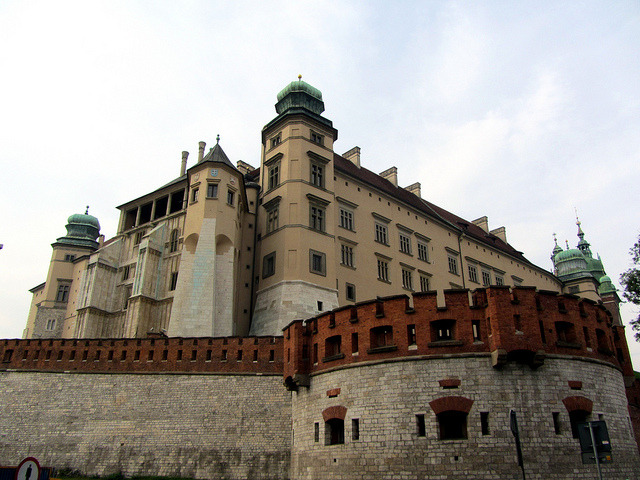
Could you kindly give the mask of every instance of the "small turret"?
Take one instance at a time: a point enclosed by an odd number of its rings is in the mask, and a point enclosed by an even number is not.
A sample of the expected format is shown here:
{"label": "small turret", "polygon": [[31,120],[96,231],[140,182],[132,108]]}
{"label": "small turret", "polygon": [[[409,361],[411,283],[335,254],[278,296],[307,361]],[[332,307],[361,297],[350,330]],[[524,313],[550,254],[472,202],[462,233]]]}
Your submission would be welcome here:
{"label": "small turret", "polygon": [[97,218],[88,214],[88,205],[84,214],[74,214],[68,217],[66,228],[67,232],[66,236],[57,239],[55,243],[78,247],[88,247],[96,250],[99,246],[97,239],[100,235],[100,225]]}

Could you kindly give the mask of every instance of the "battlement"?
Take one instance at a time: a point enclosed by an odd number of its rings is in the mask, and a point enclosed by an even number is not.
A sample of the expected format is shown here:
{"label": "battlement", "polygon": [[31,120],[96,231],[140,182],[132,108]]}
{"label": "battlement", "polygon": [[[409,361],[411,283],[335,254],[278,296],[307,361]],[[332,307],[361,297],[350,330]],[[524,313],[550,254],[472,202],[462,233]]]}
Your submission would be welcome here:
{"label": "battlement", "polygon": [[284,329],[284,382],[291,388],[307,384],[309,374],[361,362],[376,361],[402,357],[481,353],[490,354],[493,367],[498,368],[510,361],[529,364],[533,369],[542,365],[547,354],[579,356],[608,362],[621,369],[625,376],[634,376],[622,326],[613,325],[611,315],[603,305],[580,297],[526,287],[496,286],[474,290],[448,290],[444,292],[445,304],[439,306],[436,291],[381,298],[334,310],[304,321],[294,321]]}
{"label": "battlement", "polygon": [[65,372],[172,373],[272,374],[277,376],[283,372],[283,337],[227,337],[221,338],[201,337],[194,338],[100,339],[22,339],[0,340],[0,369]]}

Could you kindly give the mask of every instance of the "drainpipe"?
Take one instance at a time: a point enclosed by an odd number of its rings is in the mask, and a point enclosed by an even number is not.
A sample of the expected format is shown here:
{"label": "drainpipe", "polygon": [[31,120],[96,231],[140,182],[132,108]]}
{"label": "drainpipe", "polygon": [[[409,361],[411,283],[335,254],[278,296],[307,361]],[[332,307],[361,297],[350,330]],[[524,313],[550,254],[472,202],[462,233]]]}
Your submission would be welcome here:
{"label": "drainpipe", "polygon": [[460,259],[461,274],[462,278],[463,288],[466,289],[465,275],[465,271],[463,261],[463,256],[461,246],[462,245],[461,240],[464,236],[464,234],[461,230],[458,235],[458,243]]}

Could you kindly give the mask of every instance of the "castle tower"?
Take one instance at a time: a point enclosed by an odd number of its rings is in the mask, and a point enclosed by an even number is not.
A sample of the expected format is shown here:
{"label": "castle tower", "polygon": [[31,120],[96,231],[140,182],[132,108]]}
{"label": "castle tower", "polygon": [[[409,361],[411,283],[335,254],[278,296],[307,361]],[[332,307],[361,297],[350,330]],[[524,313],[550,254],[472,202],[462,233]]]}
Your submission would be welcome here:
{"label": "castle tower", "polygon": [[276,112],[278,116],[263,128],[260,178],[259,219],[256,249],[256,270],[257,284],[251,330],[251,335],[269,335],[280,334],[282,328],[295,319],[305,318],[338,306],[335,265],[326,259],[335,249],[335,221],[331,204],[335,202],[334,187],[333,143],[337,138],[337,131],[329,120],[320,115],[324,110],[322,93],[299,77],[298,81],[291,82],[277,96]]}
{"label": "castle tower", "polygon": [[249,189],[251,203],[247,199],[243,175],[231,162],[218,143],[203,157],[204,142],[201,142],[198,163],[187,170],[188,194],[180,267],[168,331],[168,336],[221,336],[244,335],[248,332],[250,310],[252,269],[240,268],[245,264],[251,266],[251,260],[241,256],[252,255],[253,235],[243,231],[243,225],[253,224],[253,220],[247,220],[244,216],[254,214],[248,204],[255,205],[255,189]]}
{"label": "castle tower", "polygon": [[66,226],[67,234],[59,238],[52,244],[53,250],[46,281],[30,290],[33,295],[30,311],[26,327],[23,334],[23,338],[55,338],[63,336],[68,332],[63,332],[63,324],[66,317],[75,313],[74,305],[78,286],[76,270],[80,269],[81,258],[88,256],[99,247],[100,227],[98,219],[88,213],[88,207],[84,214],[74,214],[68,217]]}

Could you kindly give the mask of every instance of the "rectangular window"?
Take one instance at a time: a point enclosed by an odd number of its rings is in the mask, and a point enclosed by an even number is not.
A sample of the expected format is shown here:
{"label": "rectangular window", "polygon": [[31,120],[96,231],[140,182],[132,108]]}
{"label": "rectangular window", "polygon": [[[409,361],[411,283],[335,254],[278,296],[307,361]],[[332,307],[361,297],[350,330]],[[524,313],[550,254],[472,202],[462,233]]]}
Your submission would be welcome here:
{"label": "rectangular window", "polygon": [[350,267],[354,267],[354,260],[353,247],[347,245],[341,244],[341,264]]}
{"label": "rectangular window", "polygon": [[448,264],[449,272],[453,274],[458,275],[458,266],[457,257],[450,255],[448,257]]}
{"label": "rectangular window", "polygon": [[417,339],[416,334],[416,330],[415,325],[411,324],[413,325],[407,325],[407,333],[408,345],[416,345],[416,341]]}
{"label": "rectangular window", "polygon": [[233,191],[229,190],[227,194],[227,204],[233,206],[234,204],[234,198],[235,194]]}
{"label": "rectangular window", "polygon": [[358,353],[359,349],[359,345],[358,334],[356,333],[352,333],[351,338],[351,344],[352,352],[353,354]]}
{"label": "rectangular window", "polygon": [[264,257],[263,262],[263,275],[262,273],[263,279],[275,274],[275,264],[276,252],[272,252]]}
{"label": "rectangular window", "polygon": [[418,241],[417,245],[418,251],[418,258],[423,261],[429,261],[428,258],[428,248],[427,244]]}
{"label": "rectangular window", "polygon": [[72,262],[74,261],[76,256],[72,254],[65,254],[64,262]]}
{"label": "rectangular window", "polygon": [[280,163],[275,163],[277,164],[271,165],[268,169],[268,188],[269,190],[274,188],[279,185],[279,169]]}
{"label": "rectangular window", "polygon": [[417,414],[415,415],[416,421],[416,432],[417,436],[422,437],[426,436],[425,420],[424,415],[425,414]]}
{"label": "rectangular window", "polygon": [[403,268],[402,271],[402,282],[403,288],[410,290],[412,290],[412,272],[409,270]]}
{"label": "rectangular window", "polygon": [[198,201],[199,193],[199,188],[193,188],[191,194],[191,202],[194,203]]}
{"label": "rectangular window", "polygon": [[171,273],[170,282],[169,291],[173,291],[175,290],[177,286],[178,272],[173,272]]}
{"label": "rectangular window", "polygon": [[324,253],[315,251],[313,250],[309,250],[310,258],[310,272],[315,273],[321,275],[326,275],[326,256]]}
{"label": "rectangular window", "polygon": [[318,164],[312,163],[311,166],[310,180],[312,184],[320,188],[324,188],[324,167]]}
{"label": "rectangular window", "polygon": [[482,270],[482,282],[483,286],[489,286],[491,283],[491,276],[490,272],[486,270]]}
{"label": "rectangular window", "polygon": [[356,289],[355,285],[348,283],[346,283],[346,300],[355,302],[356,300]]}
{"label": "rectangular window", "polygon": [[316,422],[314,425],[314,442],[319,442],[319,437],[320,431],[319,426],[320,428],[319,422]]}
{"label": "rectangular window", "polygon": [[429,279],[427,276],[421,275],[420,278],[420,288],[421,292],[425,292],[429,291],[430,285]]}
{"label": "rectangular window", "polygon": [[481,433],[484,437],[484,435],[488,435],[490,434],[489,423],[489,413],[487,412],[480,412],[481,428]]}
{"label": "rectangular window", "polygon": [[315,230],[323,232],[325,231],[325,209],[322,207],[314,205],[311,205],[310,210],[310,227]]}
{"label": "rectangular window", "polygon": [[473,320],[472,323],[472,328],[473,340],[475,341],[479,341],[481,340],[480,331],[480,321],[478,320]]}
{"label": "rectangular window", "polygon": [[495,280],[495,284],[500,286],[503,285],[504,285],[504,281],[503,277],[496,275]]}
{"label": "rectangular window", "polygon": [[207,186],[207,197],[210,198],[217,198],[218,194],[218,184],[214,183],[209,183]]}
{"label": "rectangular window", "polygon": [[274,207],[270,208],[267,212],[267,218],[266,233],[269,233],[279,228],[279,204]]}
{"label": "rectangular window", "polygon": [[321,145],[323,145],[324,136],[323,136],[312,131],[311,132],[310,137],[312,142]]}
{"label": "rectangular window", "polygon": [[124,281],[130,278],[130,266],[128,265],[124,267],[123,268],[122,280]]}
{"label": "rectangular window", "polygon": [[273,148],[281,143],[281,134],[279,133],[278,135],[274,136],[271,140],[271,148]]}
{"label": "rectangular window", "polygon": [[561,427],[559,415],[560,415],[559,412],[552,412],[552,417],[553,421],[554,431],[556,435],[560,435],[561,433]]}
{"label": "rectangular window", "polygon": [[67,302],[68,300],[69,295],[70,285],[66,284],[60,284],[58,287],[56,298],[57,303],[58,302]]}
{"label": "rectangular window", "polygon": [[399,234],[400,246],[400,251],[407,254],[411,254],[411,242],[410,237],[405,234],[401,233]]}
{"label": "rectangular window", "polygon": [[379,243],[381,243],[385,245],[388,245],[388,231],[387,226],[376,222],[375,227],[375,241]]}
{"label": "rectangular window", "polygon": [[134,246],[140,244],[145,234],[145,232],[143,229],[142,231],[138,231],[135,236],[134,242]]}
{"label": "rectangular window", "polygon": [[359,419],[352,419],[352,440],[359,440],[360,436],[360,428]]}
{"label": "rectangular window", "polygon": [[388,264],[385,260],[378,259],[377,261],[378,279],[383,281],[388,282],[389,275],[388,270]]}
{"label": "rectangular window", "polygon": [[474,265],[468,265],[468,270],[469,280],[476,283],[479,283],[478,278],[478,274],[477,267]]}
{"label": "rectangular window", "polygon": [[352,211],[344,209],[345,208],[340,208],[340,227],[353,231],[354,230],[353,213]]}

